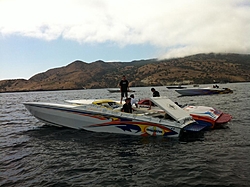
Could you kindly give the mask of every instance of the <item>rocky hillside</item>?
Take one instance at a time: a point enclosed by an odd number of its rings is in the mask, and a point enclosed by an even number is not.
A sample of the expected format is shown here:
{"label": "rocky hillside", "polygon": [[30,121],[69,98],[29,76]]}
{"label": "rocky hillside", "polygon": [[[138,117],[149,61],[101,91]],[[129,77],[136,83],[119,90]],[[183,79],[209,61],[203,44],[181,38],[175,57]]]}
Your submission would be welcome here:
{"label": "rocky hillside", "polygon": [[87,63],[80,61],[75,61],[64,67],[52,69],[34,76],[27,80],[22,79],[10,80],[4,80],[0,81],[0,92],[28,91],[51,90],[79,89],[88,88],[112,88],[117,87],[119,81],[122,75],[126,75],[128,80],[130,81],[130,86],[152,86],[178,84],[198,84],[218,82],[241,82],[250,81],[250,55],[230,54],[200,54],[179,58],[160,60],[153,59],[128,62],[108,62],[98,61],[91,63]]}

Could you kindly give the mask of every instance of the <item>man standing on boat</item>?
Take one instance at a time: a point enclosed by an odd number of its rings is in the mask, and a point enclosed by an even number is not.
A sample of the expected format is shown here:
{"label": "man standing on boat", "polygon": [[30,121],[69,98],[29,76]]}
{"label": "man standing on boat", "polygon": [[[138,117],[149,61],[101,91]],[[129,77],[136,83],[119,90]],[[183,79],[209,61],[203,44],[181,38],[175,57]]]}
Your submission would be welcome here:
{"label": "man standing on boat", "polygon": [[125,75],[123,75],[122,79],[119,84],[121,95],[120,105],[121,103],[122,105],[122,100],[124,96],[127,98],[128,98],[129,83],[128,80],[127,81]]}

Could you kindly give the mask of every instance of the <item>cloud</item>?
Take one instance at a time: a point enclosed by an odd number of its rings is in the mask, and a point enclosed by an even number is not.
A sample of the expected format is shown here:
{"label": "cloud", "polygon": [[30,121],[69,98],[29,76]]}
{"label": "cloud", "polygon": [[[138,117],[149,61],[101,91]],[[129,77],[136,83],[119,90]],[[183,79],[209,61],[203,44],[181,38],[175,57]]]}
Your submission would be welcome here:
{"label": "cloud", "polygon": [[137,44],[150,44],[160,49],[159,57],[163,58],[176,57],[198,53],[207,52],[225,52],[250,53],[250,42],[249,38],[250,30],[250,5],[249,0],[167,0],[128,0],[124,1],[112,0],[52,0],[21,0],[0,0],[0,32],[2,36],[15,35],[38,38],[46,40],[54,40],[60,37],[66,40],[71,40],[83,43],[97,43],[111,42],[119,46],[123,46]]}

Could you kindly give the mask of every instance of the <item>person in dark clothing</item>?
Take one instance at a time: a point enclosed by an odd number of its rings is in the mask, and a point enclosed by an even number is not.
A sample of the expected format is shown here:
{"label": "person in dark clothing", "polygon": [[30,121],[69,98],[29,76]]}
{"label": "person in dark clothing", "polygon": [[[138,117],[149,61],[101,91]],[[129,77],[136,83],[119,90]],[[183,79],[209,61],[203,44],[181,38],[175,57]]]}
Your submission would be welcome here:
{"label": "person in dark clothing", "polygon": [[122,100],[124,96],[127,98],[128,98],[129,83],[128,80],[127,81],[125,75],[123,75],[122,79],[119,84],[121,94],[121,98],[120,102],[122,105]]}
{"label": "person in dark clothing", "polygon": [[[151,88],[151,90],[153,93],[153,97],[160,97],[160,93],[159,92],[154,89],[156,88]],[[148,109],[149,110],[151,110],[152,102],[150,101],[149,103],[150,105]]]}
{"label": "person in dark clothing", "polygon": [[151,90],[153,93],[153,97],[160,97],[160,93],[159,92],[154,89],[156,88],[151,88]]}
{"label": "person in dark clothing", "polygon": [[132,113],[132,109],[131,100],[130,98],[126,98],[125,101],[125,105],[124,103],[123,107],[121,111],[123,112]]}

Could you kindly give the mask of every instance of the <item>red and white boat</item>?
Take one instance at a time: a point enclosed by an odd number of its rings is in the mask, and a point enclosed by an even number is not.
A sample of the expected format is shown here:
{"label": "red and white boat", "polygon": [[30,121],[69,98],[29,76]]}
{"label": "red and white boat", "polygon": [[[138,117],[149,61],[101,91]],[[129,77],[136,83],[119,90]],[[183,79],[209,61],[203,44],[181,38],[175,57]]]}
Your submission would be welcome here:
{"label": "red and white boat", "polygon": [[[188,112],[193,118],[195,120],[200,124],[205,125],[207,129],[221,128],[232,119],[232,116],[229,114],[223,112],[212,107],[204,106],[199,106],[185,105],[181,106],[176,103],[179,106],[184,110]],[[149,103],[150,103],[149,99],[143,99],[138,102],[138,106],[141,108],[145,108],[148,109],[149,107]],[[153,103],[152,104],[151,109],[153,110],[157,110],[163,112],[165,112]]]}

